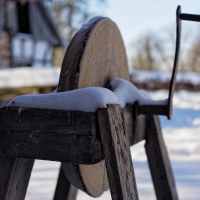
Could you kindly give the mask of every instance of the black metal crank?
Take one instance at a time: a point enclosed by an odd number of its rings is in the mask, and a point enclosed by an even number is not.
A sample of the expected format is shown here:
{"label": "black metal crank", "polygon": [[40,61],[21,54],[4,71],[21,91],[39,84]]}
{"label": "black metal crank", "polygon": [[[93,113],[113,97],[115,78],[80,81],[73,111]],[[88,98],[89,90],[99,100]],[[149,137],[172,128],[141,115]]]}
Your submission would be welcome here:
{"label": "black metal crank", "polygon": [[139,105],[138,102],[135,102],[133,108],[133,116],[140,115],[163,115],[168,117],[168,119],[171,119],[172,118],[172,114],[173,102],[172,103],[173,98],[174,90],[175,92],[176,77],[178,69],[179,58],[180,50],[181,29],[181,20],[185,20],[192,21],[200,22],[200,15],[186,14],[185,13],[181,14],[181,6],[179,6],[177,7],[176,16],[176,44],[174,62],[173,69],[170,84],[169,91],[168,100],[166,105]]}

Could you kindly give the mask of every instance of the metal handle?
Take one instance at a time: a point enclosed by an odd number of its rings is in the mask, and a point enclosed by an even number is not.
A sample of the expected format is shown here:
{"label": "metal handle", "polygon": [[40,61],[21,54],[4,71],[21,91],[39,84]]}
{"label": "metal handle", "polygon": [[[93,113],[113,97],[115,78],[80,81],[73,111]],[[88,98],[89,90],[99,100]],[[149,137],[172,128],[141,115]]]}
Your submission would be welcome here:
{"label": "metal handle", "polygon": [[[176,44],[174,62],[173,69],[170,83],[168,100],[167,103],[167,105],[145,105],[141,106],[137,103],[139,102],[135,102],[134,106],[138,108],[136,109],[134,107],[133,111],[134,113],[137,109],[137,115],[143,114],[148,115],[164,115],[168,117],[168,119],[171,119],[172,117],[172,110],[173,104],[172,102],[173,96],[175,89],[176,77],[178,69],[179,57],[180,51],[180,47],[181,29],[181,17],[180,19],[181,13],[181,7],[179,6],[177,7],[176,16]],[[134,114],[135,116],[135,113]]]}
{"label": "metal handle", "polygon": [[168,105],[168,111],[167,115],[168,119],[171,119],[172,117],[172,112],[173,104],[172,99],[173,101],[173,96],[175,89],[176,79],[178,68],[179,61],[180,49],[181,31],[181,18],[180,20],[181,12],[181,7],[179,6],[177,7],[176,16],[176,43],[175,56],[173,70],[171,79],[170,84],[169,90]]}
{"label": "metal handle", "polygon": [[183,13],[183,14],[180,15],[180,19],[182,20],[193,21],[200,22],[200,15],[188,14]]}

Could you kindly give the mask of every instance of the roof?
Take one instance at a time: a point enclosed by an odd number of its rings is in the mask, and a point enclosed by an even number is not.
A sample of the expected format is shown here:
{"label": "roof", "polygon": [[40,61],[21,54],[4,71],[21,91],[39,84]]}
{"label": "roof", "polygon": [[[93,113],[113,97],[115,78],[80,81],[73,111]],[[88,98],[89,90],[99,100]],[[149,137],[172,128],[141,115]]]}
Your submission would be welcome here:
{"label": "roof", "polygon": [[[46,40],[53,46],[62,46],[62,41],[60,36],[45,6],[44,5],[42,0],[28,0],[28,4],[18,4],[17,1],[6,1],[7,5],[8,4],[6,12],[8,14],[7,18],[6,27],[10,29],[13,34],[15,34],[19,32],[19,25],[21,21],[17,19],[19,15],[20,14],[25,11],[23,10],[18,10],[19,5],[25,6],[27,7],[26,13],[27,11],[29,12],[24,14],[24,16],[25,20],[29,22],[30,30],[31,34],[32,34],[34,39],[37,40]],[[1,3],[0,8],[0,16],[3,16],[3,12],[5,11]],[[1,21],[0,26],[4,26],[5,22],[1,17]],[[18,0],[18,2],[27,2],[27,0]],[[29,20],[26,20],[27,16]]]}
{"label": "roof", "polygon": [[30,20],[31,27],[31,31],[33,35],[33,36],[36,40],[39,39],[43,39],[47,40],[54,46],[61,46],[61,39],[54,24],[53,24],[52,20],[47,11],[42,1],[31,1],[30,3],[29,1]]}

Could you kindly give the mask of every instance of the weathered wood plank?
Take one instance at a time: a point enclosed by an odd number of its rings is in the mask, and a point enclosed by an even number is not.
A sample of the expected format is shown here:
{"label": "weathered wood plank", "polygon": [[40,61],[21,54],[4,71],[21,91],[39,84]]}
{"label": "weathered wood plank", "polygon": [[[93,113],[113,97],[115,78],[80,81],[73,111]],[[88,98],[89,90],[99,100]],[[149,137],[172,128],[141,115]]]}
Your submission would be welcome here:
{"label": "weathered wood plank", "polygon": [[[82,163],[87,164],[96,163],[104,158],[101,154],[101,146],[96,143],[96,114],[83,112],[73,111],[47,110],[48,109],[34,109],[11,107],[5,107],[0,109],[0,155],[4,156],[13,157],[30,158],[68,162]],[[133,123],[132,112],[132,104],[123,109],[125,118],[125,126],[128,136],[130,144],[132,145],[144,139],[145,134],[144,129],[144,125],[145,117],[140,115],[137,119],[137,123]],[[77,149],[81,149],[81,152]]]}
{"label": "weathered wood plank", "polygon": [[95,135],[95,122],[96,118],[94,113],[81,112],[77,111],[68,111],[54,110],[31,108],[6,107],[5,107],[0,109],[0,118],[1,122],[0,129],[2,131],[8,131],[8,127],[11,127],[10,132],[12,135],[12,131],[18,131],[23,132],[32,130],[39,134],[45,132],[60,133],[64,133],[70,135],[79,133],[79,135]]}
{"label": "weathered wood plank", "polygon": [[[136,120],[137,123],[134,123],[134,121],[132,117],[132,104],[127,104],[126,108],[123,108],[125,124],[126,132],[131,143],[132,144],[134,144],[144,139],[145,137],[145,125],[144,127],[145,121],[145,116],[139,116]],[[63,163],[62,166],[65,172],[65,174],[69,181],[73,181],[74,184],[76,184],[76,187],[82,189],[83,191],[87,191],[83,181],[80,180],[82,180],[79,172],[77,171],[81,170],[79,168],[80,165],[75,164],[71,163]],[[104,159],[104,155],[103,152],[100,152],[101,148],[101,141],[99,144],[97,140],[97,145],[98,152],[102,153],[101,156],[102,159]],[[88,166],[88,173],[91,173],[91,170]],[[100,154],[96,154],[97,158],[99,155]],[[94,149],[95,151],[95,146]]]}
{"label": "weathered wood plank", "polygon": [[0,156],[0,199],[3,200],[23,200],[25,197],[26,192],[31,172],[33,166],[34,160],[30,159],[14,158],[7,158]]}
{"label": "weathered wood plank", "polygon": [[167,150],[165,146],[163,138],[159,121],[158,117],[149,115],[148,117],[147,115],[146,128],[146,141],[145,148],[148,159],[150,169],[153,181],[157,199],[176,200],[178,200],[178,197],[174,180],[173,175],[168,156]]}
{"label": "weathered wood plank", "polygon": [[74,200],[76,199],[76,195],[78,190],[72,185],[70,183],[65,176],[64,172],[61,167],[60,170],[60,171],[58,179],[56,188],[53,200],[59,200],[63,199],[64,196],[65,198],[65,200]]}
{"label": "weathered wood plank", "polygon": [[60,111],[40,109],[14,108],[2,108],[0,111],[0,155],[10,157],[30,158],[48,160],[79,163],[90,164],[98,162],[100,160],[94,159],[94,146],[96,138],[96,118],[95,113],[89,113],[74,111]]}
{"label": "weathered wood plank", "polygon": [[105,157],[107,171],[110,188],[111,194],[113,200],[129,200],[127,199],[133,200],[138,199],[138,197],[135,179],[132,162],[130,152],[130,148],[128,139],[125,130],[125,125],[124,118],[123,114],[119,105],[107,105],[107,110],[99,109],[97,112],[100,132],[102,143],[104,153]]}

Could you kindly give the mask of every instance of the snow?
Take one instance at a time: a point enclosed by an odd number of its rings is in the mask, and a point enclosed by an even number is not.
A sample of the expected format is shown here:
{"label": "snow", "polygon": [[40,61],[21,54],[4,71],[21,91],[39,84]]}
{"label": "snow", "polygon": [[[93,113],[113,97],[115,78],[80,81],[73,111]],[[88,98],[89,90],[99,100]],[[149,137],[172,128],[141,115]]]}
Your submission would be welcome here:
{"label": "snow", "polygon": [[88,29],[91,25],[92,24],[96,21],[100,20],[100,19],[104,17],[101,16],[98,16],[91,18],[88,23],[83,24],[79,30],[78,32],[84,31],[84,30]]}
{"label": "snow", "polygon": [[134,81],[143,82],[149,82],[147,81],[154,79],[152,80],[157,80],[161,82],[166,82],[170,80],[171,78],[171,73],[163,72],[149,71],[145,71],[135,70],[130,73],[131,77],[131,79],[134,79]]}
{"label": "snow", "polygon": [[[50,85],[54,85],[56,86],[58,84],[60,72],[60,68],[56,67],[19,67],[21,68],[16,68],[0,69],[0,88],[18,87],[31,86]],[[163,83],[168,82],[171,78],[171,73],[163,72],[143,71],[135,70],[131,72],[131,76],[134,81],[143,82],[147,82],[150,80],[158,80]],[[189,72],[185,73],[180,73],[180,71],[177,75],[177,82],[182,82],[196,84],[200,84],[200,74],[198,73]]]}
{"label": "snow", "polygon": [[152,99],[148,93],[142,90],[138,90],[135,86],[128,81],[119,78],[115,78],[110,82],[111,90],[105,88],[97,87],[91,87],[73,90],[72,91],[60,92],[58,93],[54,92],[47,94],[31,94],[23,95],[16,97],[9,102],[7,105],[8,106],[34,108],[48,109],[61,110],[73,110],[87,112],[95,112],[99,108],[106,108],[106,104],[119,104],[123,107],[125,107],[126,103],[133,103],[136,101],[138,101],[140,105],[167,105],[167,100],[156,101]]}
{"label": "snow", "polygon": [[[174,111],[172,120],[167,120],[166,117],[160,117],[164,139],[169,154],[176,183],[179,199],[186,200],[198,200],[200,195],[199,185],[200,187],[200,174],[199,170],[200,166],[200,124],[196,122],[200,121],[200,93],[184,91],[180,91],[174,93]],[[37,160],[35,163],[31,177],[26,197],[26,200],[33,200],[38,199],[45,200],[52,199],[58,174],[58,170],[60,165],[58,162],[42,161]],[[131,147],[131,152],[133,161],[137,184],[140,199],[142,200],[147,199],[152,200],[156,199],[145,153],[144,148],[144,142],[140,142],[139,144]],[[167,95],[169,91],[161,91],[151,92],[151,96],[157,99],[161,99]],[[80,191],[79,190],[77,200],[90,200],[95,199]],[[100,200],[107,200],[111,199],[109,190],[100,197],[96,199]]]}
{"label": "snow", "polygon": [[[139,81],[137,82],[141,83],[147,82],[151,80],[156,80],[163,83],[169,82],[171,79],[172,72],[164,72],[146,71],[135,70],[130,73],[131,77],[134,81],[134,82]],[[189,72],[178,72],[176,80],[176,82],[181,82],[195,84],[200,84],[200,75],[199,73]]]}
{"label": "snow", "polygon": [[184,73],[178,73],[177,80],[179,82],[185,82],[195,84],[200,84],[200,74],[198,73],[191,72],[188,72]]}
{"label": "snow", "polygon": [[132,103],[136,101],[138,101],[140,105],[166,105],[167,103],[167,99],[165,100],[153,100],[150,95],[150,94],[143,90],[139,90],[131,83],[130,82],[120,78],[115,78],[110,82],[111,88],[111,89],[116,95],[118,99],[119,103],[122,107],[125,107],[126,103]]}
{"label": "snow", "polygon": [[8,88],[36,86],[57,86],[58,84],[60,73],[60,68],[52,67],[47,68],[41,67],[19,67],[21,68],[16,68],[0,69],[0,88]]}
{"label": "snow", "polygon": [[106,104],[118,104],[118,100],[115,94],[111,91],[105,88],[97,87],[89,87],[87,88],[79,89],[65,92],[55,93],[55,92],[48,94],[33,94],[23,95],[16,97],[9,102],[7,106],[23,107],[34,108],[52,109],[59,110],[73,110],[87,112],[94,112],[99,108],[106,108]]}

